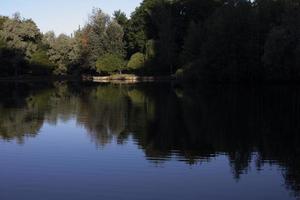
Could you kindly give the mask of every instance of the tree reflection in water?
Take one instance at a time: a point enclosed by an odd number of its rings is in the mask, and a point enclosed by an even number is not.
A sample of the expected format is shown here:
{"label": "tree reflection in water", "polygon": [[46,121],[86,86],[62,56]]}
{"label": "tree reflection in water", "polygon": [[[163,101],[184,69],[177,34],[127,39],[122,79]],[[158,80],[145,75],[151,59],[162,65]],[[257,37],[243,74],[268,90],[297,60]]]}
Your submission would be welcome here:
{"label": "tree reflection in water", "polygon": [[199,162],[207,162],[212,158],[221,154],[227,155],[235,178],[239,179],[241,174],[246,173],[252,160],[254,159],[258,170],[265,164],[276,164],[282,168],[287,187],[299,195],[300,187],[300,87],[296,86],[271,86],[257,87],[223,86],[212,85],[194,89],[183,89],[173,88],[169,84],[139,85],[100,85],[58,82],[45,84],[29,83],[1,83],[0,106],[0,137],[4,140],[16,140],[20,143],[24,142],[24,138],[36,136],[44,123],[56,124],[59,120],[66,121],[74,118],[79,126],[84,127],[94,142],[98,145],[102,146],[115,141],[120,145],[126,142],[129,138],[133,138],[136,143],[145,153],[146,158],[152,162],[167,162],[171,157],[191,165]]}

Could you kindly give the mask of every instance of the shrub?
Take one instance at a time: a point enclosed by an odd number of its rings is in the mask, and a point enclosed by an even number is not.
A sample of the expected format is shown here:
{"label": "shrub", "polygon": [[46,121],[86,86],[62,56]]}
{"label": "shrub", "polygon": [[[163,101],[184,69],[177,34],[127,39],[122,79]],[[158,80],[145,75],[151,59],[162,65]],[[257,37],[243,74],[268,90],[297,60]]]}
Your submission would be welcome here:
{"label": "shrub", "polygon": [[127,68],[131,70],[133,70],[138,69],[143,67],[145,62],[145,58],[144,54],[140,53],[136,53],[132,55],[127,65]]}
{"label": "shrub", "polygon": [[96,71],[99,73],[112,74],[117,71],[118,71],[121,73],[125,68],[125,63],[124,59],[120,56],[116,54],[106,54],[98,58],[98,59],[96,63]]}
{"label": "shrub", "polygon": [[175,74],[175,77],[179,79],[181,79],[184,75],[184,69],[181,68],[177,70]]}

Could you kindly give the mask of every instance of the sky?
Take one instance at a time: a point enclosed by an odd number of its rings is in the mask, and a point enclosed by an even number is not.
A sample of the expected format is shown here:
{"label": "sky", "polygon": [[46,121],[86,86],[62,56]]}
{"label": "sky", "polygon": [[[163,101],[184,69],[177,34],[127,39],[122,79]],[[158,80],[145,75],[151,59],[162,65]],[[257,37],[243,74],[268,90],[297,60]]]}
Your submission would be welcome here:
{"label": "sky", "polygon": [[104,12],[108,14],[112,14],[116,10],[120,9],[126,13],[129,18],[130,13],[134,11],[136,7],[140,4],[142,0],[0,0],[0,15],[8,16],[12,16],[13,13],[20,12],[21,16],[25,18],[30,18],[34,20],[37,24],[42,32],[46,32],[52,30],[57,34],[64,33],[69,35],[81,25],[81,26],[85,24],[88,20],[88,16],[91,12],[94,7],[101,8]]}

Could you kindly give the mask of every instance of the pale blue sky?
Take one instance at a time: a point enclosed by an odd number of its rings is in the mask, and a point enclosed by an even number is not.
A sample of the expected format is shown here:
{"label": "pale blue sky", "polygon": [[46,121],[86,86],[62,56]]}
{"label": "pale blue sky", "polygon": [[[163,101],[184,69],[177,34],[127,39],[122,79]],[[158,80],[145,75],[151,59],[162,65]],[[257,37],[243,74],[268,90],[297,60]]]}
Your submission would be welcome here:
{"label": "pale blue sky", "polygon": [[101,8],[105,13],[112,14],[114,10],[120,9],[126,13],[128,17],[140,3],[143,0],[0,0],[0,15],[10,16],[16,12],[20,12],[23,17],[28,18],[32,18],[38,25],[42,32],[45,32],[51,30],[55,31],[57,34],[62,33],[70,34],[81,25],[85,24],[88,18],[88,14],[91,13],[93,7]]}

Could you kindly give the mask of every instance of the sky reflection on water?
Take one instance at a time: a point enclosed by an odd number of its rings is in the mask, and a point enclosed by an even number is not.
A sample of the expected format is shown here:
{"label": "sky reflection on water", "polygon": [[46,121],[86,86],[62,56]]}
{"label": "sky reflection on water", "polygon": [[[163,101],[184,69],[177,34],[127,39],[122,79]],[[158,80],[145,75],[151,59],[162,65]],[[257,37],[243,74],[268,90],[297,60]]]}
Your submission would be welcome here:
{"label": "sky reflection on water", "polygon": [[84,85],[72,83],[53,83],[41,88],[36,84],[23,85],[7,83],[3,85],[4,91],[0,96],[0,199],[7,199],[172,199],[298,199],[300,178],[299,161],[299,128],[298,121],[300,114],[299,87],[272,86],[261,88],[249,88],[212,86],[190,90],[174,88],[168,84],[156,85]]}

